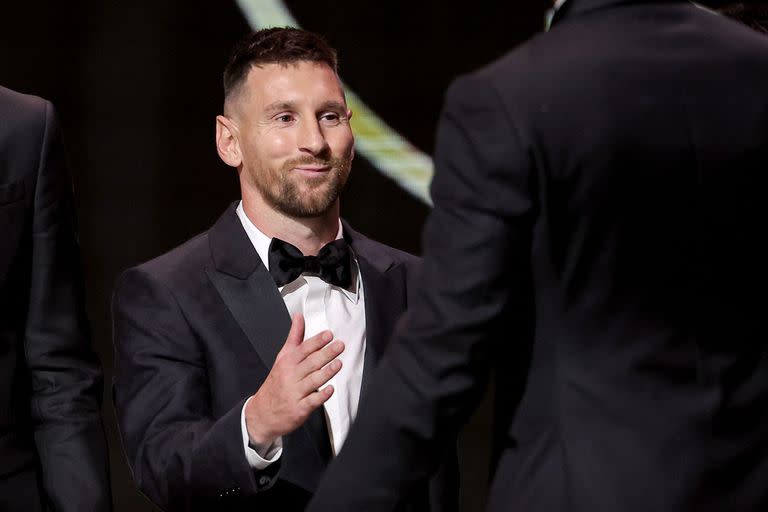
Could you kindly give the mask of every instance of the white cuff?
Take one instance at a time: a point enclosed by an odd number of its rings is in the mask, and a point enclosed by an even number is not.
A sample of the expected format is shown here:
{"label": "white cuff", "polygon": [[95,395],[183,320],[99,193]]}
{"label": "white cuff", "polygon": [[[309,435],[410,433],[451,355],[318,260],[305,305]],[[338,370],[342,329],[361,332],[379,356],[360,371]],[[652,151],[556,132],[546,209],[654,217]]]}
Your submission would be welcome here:
{"label": "white cuff", "polygon": [[279,459],[282,453],[282,437],[277,438],[270,446],[263,446],[250,443],[245,418],[245,409],[252,396],[245,403],[241,411],[241,425],[242,439],[245,455],[250,467],[256,470],[262,470]]}

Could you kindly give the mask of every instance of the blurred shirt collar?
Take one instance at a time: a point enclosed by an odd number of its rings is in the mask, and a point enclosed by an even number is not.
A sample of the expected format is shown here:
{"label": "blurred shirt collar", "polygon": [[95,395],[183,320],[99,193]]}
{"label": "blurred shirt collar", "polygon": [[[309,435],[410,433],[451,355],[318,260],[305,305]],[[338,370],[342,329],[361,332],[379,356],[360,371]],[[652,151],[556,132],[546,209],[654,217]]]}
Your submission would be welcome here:
{"label": "blurred shirt collar", "polygon": [[545,21],[545,31],[548,31],[550,29],[552,21],[556,12],[568,1],[566,0],[556,0],[552,8],[548,9],[546,14]]}

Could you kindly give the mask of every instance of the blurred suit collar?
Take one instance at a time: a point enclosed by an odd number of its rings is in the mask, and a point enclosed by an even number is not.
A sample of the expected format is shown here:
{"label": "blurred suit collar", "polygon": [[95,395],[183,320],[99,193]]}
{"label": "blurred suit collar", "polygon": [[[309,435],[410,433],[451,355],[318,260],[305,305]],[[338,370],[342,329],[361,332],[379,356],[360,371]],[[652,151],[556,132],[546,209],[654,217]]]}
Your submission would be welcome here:
{"label": "blurred suit collar", "polygon": [[548,31],[551,27],[554,17],[557,12],[563,5],[567,0],[556,0],[553,6],[547,10],[545,17],[545,31]]}
{"label": "blurred suit collar", "polygon": [[561,2],[557,2],[551,11],[552,15],[550,24],[553,25],[564,19],[595,10],[612,7],[620,5],[633,4],[660,3],[690,3],[690,0],[564,0]]}

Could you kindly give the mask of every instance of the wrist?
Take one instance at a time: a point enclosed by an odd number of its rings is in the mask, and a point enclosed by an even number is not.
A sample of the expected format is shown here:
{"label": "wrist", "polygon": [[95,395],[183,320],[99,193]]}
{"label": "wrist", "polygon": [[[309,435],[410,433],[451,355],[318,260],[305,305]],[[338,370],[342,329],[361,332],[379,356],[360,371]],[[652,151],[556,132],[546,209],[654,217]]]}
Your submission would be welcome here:
{"label": "wrist", "polygon": [[250,445],[267,450],[276,442],[280,435],[268,428],[267,421],[267,413],[261,412],[260,401],[257,393],[251,397],[246,405],[245,416],[246,428]]}

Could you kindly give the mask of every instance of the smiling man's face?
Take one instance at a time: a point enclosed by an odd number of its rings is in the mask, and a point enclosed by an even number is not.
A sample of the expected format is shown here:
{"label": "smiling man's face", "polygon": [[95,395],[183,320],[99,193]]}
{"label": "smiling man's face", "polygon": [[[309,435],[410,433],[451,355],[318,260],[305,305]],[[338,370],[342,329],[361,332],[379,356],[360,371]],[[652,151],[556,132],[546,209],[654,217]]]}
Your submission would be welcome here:
{"label": "smiling man's face", "polygon": [[295,63],[252,66],[236,101],[235,114],[242,165],[240,176],[241,188],[249,187],[262,196],[266,203],[287,216],[301,218],[319,216],[334,206],[348,178],[354,153],[354,140],[349,122],[351,113],[347,107],[340,81],[335,72],[326,64],[307,61],[300,61]]}

